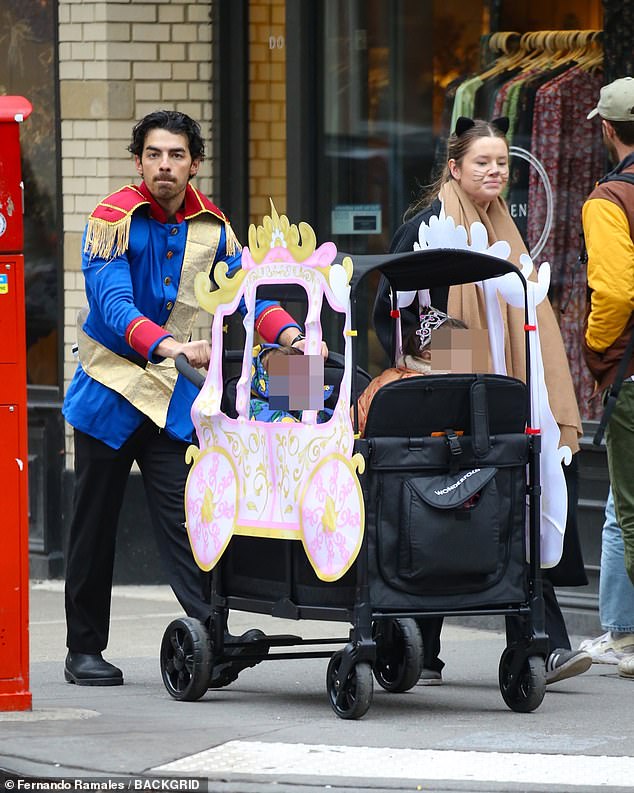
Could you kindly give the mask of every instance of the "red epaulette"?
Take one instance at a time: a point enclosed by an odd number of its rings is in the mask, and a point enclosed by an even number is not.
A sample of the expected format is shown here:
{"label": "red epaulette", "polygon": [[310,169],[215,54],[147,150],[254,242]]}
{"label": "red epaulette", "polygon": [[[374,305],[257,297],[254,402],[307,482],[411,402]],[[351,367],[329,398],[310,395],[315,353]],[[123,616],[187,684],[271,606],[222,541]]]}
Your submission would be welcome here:
{"label": "red epaulette", "polygon": [[241,250],[241,246],[233,230],[229,220],[223,212],[217,207],[203,194],[196,189],[193,185],[189,184],[187,188],[185,199],[184,214],[185,219],[189,220],[205,212],[210,213],[222,221],[225,227],[225,247],[227,256],[233,256],[237,251]]}
{"label": "red epaulette", "polygon": [[235,235],[229,220],[223,212],[217,207],[203,194],[190,184],[186,192],[185,203],[185,219],[189,220],[201,214],[206,212],[210,213],[222,221],[225,226],[225,239],[226,255],[233,256],[237,251],[241,250],[241,246]]}
{"label": "red epaulette", "polygon": [[90,258],[97,257],[107,259],[114,258],[127,250],[129,242],[129,233],[132,214],[140,206],[150,204],[147,200],[134,185],[128,185],[123,188],[109,195],[101,201],[89,216],[84,245],[84,252],[89,253]]}
{"label": "red epaulette", "polygon": [[203,194],[192,185],[190,183],[186,192],[184,214],[185,219],[188,220],[204,212],[209,212],[227,224],[229,221],[225,214]]}

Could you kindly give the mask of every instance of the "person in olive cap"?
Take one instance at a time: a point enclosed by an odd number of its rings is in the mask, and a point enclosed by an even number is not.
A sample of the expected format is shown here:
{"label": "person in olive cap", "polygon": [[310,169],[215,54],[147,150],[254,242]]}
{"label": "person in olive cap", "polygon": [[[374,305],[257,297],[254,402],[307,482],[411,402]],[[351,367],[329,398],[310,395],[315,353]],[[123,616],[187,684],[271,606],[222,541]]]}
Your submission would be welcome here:
{"label": "person in olive cap", "polygon": [[[587,277],[590,292],[584,335],[584,351],[586,362],[596,381],[596,394],[603,394],[614,382],[634,328],[634,77],[623,77],[601,88],[598,106],[589,113],[588,118],[600,117],[604,145],[616,167],[599,181],[582,208],[583,227],[588,256]],[[634,584],[634,380],[634,357],[629,356],[623,383],[606,431],[607,458],[617,522],[623,537],[625,570]],[[592,642],[603,655],[610,649],[621,656],[618,665],[620,676],[634,678],[634,635],[610,631]],[[620,617],[631,627],[632,614]],[[616,595],[622,606],[629,601]],[[593,654],[593,647],[584,647],[587,651]]]}

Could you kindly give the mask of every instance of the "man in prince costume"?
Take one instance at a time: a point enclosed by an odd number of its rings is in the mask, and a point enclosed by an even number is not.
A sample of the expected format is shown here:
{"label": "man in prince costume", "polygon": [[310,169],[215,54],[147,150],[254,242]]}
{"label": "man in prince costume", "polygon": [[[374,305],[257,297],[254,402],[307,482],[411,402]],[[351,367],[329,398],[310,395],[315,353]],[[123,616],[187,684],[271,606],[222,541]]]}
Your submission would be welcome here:
{"label": "man in prince costume", "polygon": [[[88,310],[81,313],[77,328],[79,362],[64,402],[63,414],[74,429],[76,487],[68,545],[65,598],[68,653],[65,664],[65,680],[80,685],[122,685],[122,671],[101,657],[108,642],[112,582],[117,524],[131,465],[136,461],[141,471],[156,540],[169,583],[186,614],[205,622],[210,609],[204,598],[200,572],[193,558],[186,533],[183,497],[188,470],[184,454],[194,435],[190,412],[198,390],[175,370],[174,359],[182,352],[197,369],[208,365],[210,354],[209,340],[190,340],[198,311],[193,280],[202,271],[212,279],[217,262],[227,262],[229,276],[241,266],[241,250],[227,217],[190,183],[205,154],[199,125],[183,113],[162,110],[144,117],[134,128],[129,148],[142,181],[138,186],[129,185],[104,199],[90,215],[84,234],[82,260]],[[288,345],[304,342],[298,324],[276,303],[260,300],[256,306],[256,329],[265,341]]]}

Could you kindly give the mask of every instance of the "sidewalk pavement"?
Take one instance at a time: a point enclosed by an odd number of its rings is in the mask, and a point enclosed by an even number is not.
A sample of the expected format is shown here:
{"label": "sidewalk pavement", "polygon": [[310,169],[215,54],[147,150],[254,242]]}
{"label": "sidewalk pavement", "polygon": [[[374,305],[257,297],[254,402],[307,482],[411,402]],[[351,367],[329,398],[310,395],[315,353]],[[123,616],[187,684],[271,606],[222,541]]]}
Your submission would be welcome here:
{"label": "sidewalk pavement", "polygon": [[[182,613],[168,587],[114,587],[110,645],[104,657],[123,668],[126,685],[116,688],[80,687],[64,683],[65,631],[62,582],[31,582],[30,627],[32,711],[0,713],[0,769],[20,775],[52,779],[72,777],[93,778],[166,775],[169,763],[232,741],[257,740],[338,746],[414,748],[449,748],[473,751],[578,753],[588,755],[629,755],[633,753],[631,706],[634,687],[617,676],[615,667],[595,666],[583,676],[549,687],[543,704],[532,714],[515,714],[504,705],[497,683],[497,665],[504,646],[503,619],[497,632],[448,624],[442,634],[446,684],[439,688],[417,687],[406,694],[389,694],[375,685],[373,704],[365,718],[357,722],[339,720],[331,710],[325,687],[326,659],[266,662],[244,672],[232,686],[207,693],[199,702],[187,703],[172,701],[162,683],[159,666],[159,648],[166,626]],[[316,637],[345,637],[347,624],[281,620],[255,614],[232,612],[230,628],[236,635],[249,628]],[[268,790],[267,786],[225,788],[218,779],[214,790]]]}

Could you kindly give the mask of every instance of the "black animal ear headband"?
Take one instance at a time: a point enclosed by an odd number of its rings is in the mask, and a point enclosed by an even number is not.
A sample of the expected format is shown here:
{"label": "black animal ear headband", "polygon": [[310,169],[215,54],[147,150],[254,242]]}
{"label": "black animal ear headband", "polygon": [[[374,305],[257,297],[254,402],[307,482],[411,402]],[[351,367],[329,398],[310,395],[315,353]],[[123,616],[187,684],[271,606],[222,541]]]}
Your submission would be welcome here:
{"label": "black animal ear headband", "polygon": [[[454,134],[458,137],[475,125],[475,121],[469,117],[460,116],[457,120]],[[504,134],[508,133],[509,125],[509,117],[497,117],[499,118],[492,119],[490,123]]]}

